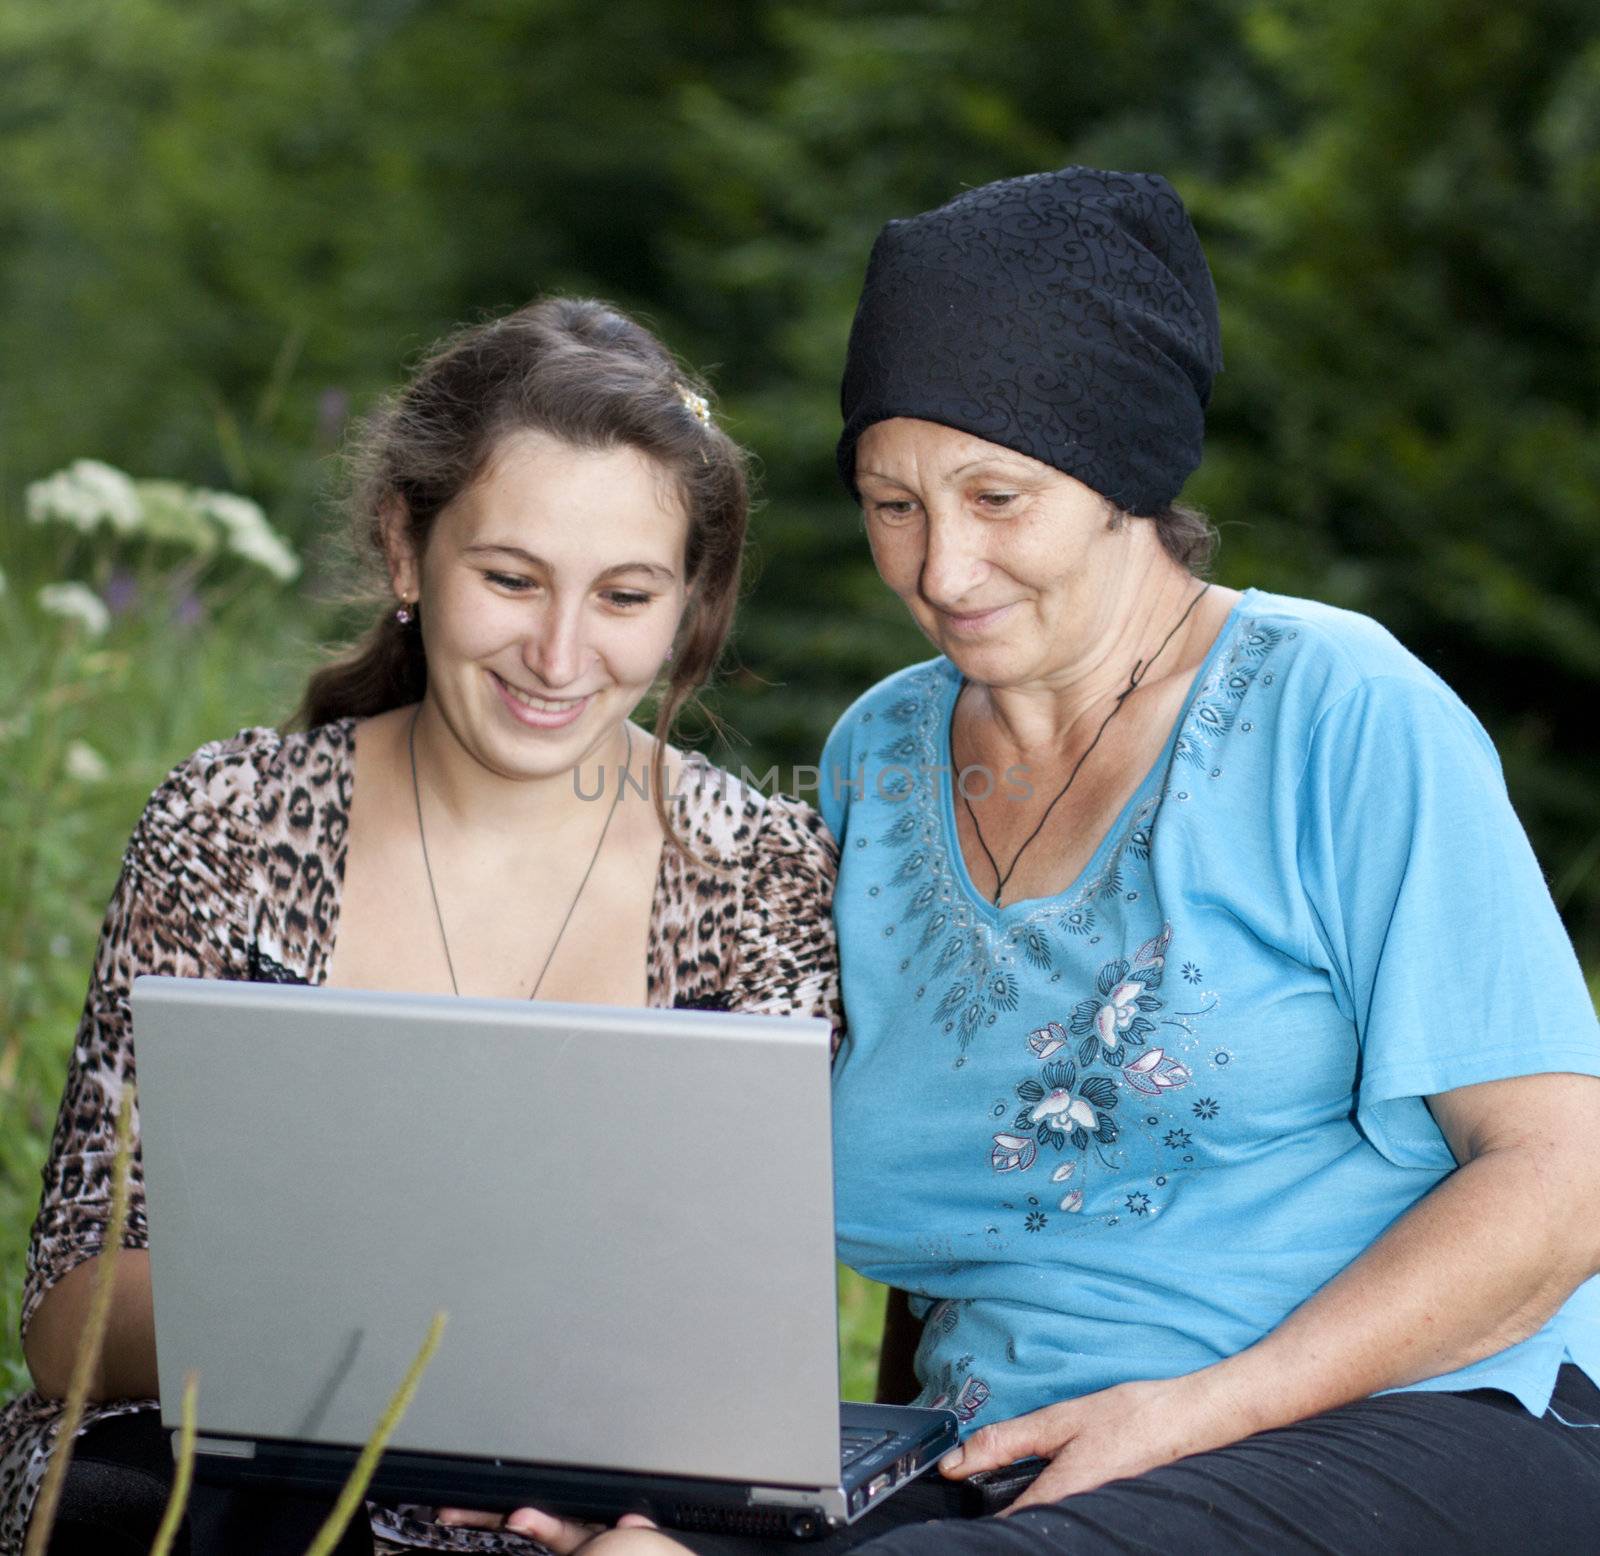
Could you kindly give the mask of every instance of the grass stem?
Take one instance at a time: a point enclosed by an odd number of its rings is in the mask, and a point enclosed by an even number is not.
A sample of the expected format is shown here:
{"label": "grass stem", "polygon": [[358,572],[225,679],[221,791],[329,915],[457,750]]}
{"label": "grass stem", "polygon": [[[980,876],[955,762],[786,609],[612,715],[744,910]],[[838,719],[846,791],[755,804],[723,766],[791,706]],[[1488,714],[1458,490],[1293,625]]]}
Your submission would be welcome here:
{"label": "grass stem", "polygon": [[349,1521],[360,1506],[384,1448],[409,1407],[423,1374],[439,1344],[446,1321],[446,1312],[440,1309],[434,1316],[422,1345],[364,1447],[332,1511],[305,1556],[331,1556]]}
{"label": "grass stem", "polygon": [[182,1520],[192,1483],[196,1445],[197,1394],[198,1374],[192,1370],[186,1374],[182,1398],[178,1447],[173,1484],[162,1520],[148,1556],[167,1556]]}

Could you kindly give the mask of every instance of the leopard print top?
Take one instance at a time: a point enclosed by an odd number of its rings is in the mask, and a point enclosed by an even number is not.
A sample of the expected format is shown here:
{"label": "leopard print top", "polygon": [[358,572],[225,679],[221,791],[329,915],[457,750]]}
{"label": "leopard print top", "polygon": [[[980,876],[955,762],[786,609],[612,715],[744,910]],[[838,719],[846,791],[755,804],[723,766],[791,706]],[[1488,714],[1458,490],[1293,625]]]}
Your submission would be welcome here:
{"label": "leopard print top", "polygon": [[[325,977],[338,927],[353,781],[354,720],[288,736],[257,728],[204,747],[174,770],[151,798],[132,836],[99,941],[28,1252],[21,1321],[24,1330],[49,1287],[102,1248],[109,1208],[114,1122],[123,1088],[134,1078],[128,991],[138,973],[319,984]],[[764,796],[690,755],[672,803],[675,828],[696,856],[732,866],[715,872],[670,846],[663,849],[650,922],[647,980],[648,1004],[825,1015],[839,1028],[837,952],[829,914],[837,855],[818,814],[800,802]],[[0,1552],[19,1551],[59,1421],[59,1404],[29,1391],[0,1410]],[[528,1539],[440,1527],[421,1508],[372,1508],[377,1549],[527,1553],[538,1548]],[[125,1247],[147,1244],[141,1171],[136,1155]],[[90,1408],[84,1426],[151,1405],[151,1401],[117,1401]]]}

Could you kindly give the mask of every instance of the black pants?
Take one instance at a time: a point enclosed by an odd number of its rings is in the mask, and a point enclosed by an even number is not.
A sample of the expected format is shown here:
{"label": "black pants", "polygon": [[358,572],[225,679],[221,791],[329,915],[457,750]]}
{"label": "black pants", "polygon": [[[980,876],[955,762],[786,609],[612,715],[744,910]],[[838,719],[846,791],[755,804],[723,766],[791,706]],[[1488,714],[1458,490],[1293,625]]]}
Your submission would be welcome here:
{"label": "black pants", "polygon": [[[827,1556],[853,1549],[861,1556],[1304,1556],[1580,1556],[1600,1550],[1600,1390],[1575,1367],[1566,1366],[1546,1417],[1533,1419],[1512,1397],[1498,1391],[1388,1394],[1352,1405],[1002,1520],[961,1520],[956,1488],[930,1473],[855,1526],[813,1546],[789,1546],[794,1555]],[[776,1543],[731,1536],[678,1535],[682,1542],[707,1556],[776,1556]]]}
{"label": "black pants", "polygon": [[[1549,1413],[1537,1420],[1500,1391],[1392,1394],[1374,1398],[1001,1521],[959,1519],[960,1490],[930,1474],[849,1530],[809,1546],[737,1537],[681,1534],[675,1537],[706,1556],[832,1556],[857,1548],[863,1556],[1311,1556],[1505,1556],[1575,1556],[1600,1549],[1600,1391],[1576,1367],[1563,1367]],[[50,1556],[145,1556],[165,1504],[172,1469],[168,1437],[152,1411],[105,1422],[83,1435],[69,1473]],[[300,1556],[320,1524],[330,1501],[264,1493],[227,1493],[198,1485],[191,1507],[192,1537],[178,1556]],[[356,1519],[339,1547],[339,1556],[370,1556],[373,1544],[364,1519]]]}
{"label": "black pants", "polygon": [[[158,1412],[148,1409],[92,1425],[77,1441],[48,1550],[50,1556],[146,1556],[165,1510],[174,1473],[170,1436],[161,1426]],[[197,1483],[193,1486],[184,1525],[174,1545],[174,1556],[302,1556],[333,1507],[334,1496],[300,1496],[284,1491],[230,1491]],[[372,1556],[373,1542],[364,1509],[354,1517],[336,1549],[339,1556]]]}

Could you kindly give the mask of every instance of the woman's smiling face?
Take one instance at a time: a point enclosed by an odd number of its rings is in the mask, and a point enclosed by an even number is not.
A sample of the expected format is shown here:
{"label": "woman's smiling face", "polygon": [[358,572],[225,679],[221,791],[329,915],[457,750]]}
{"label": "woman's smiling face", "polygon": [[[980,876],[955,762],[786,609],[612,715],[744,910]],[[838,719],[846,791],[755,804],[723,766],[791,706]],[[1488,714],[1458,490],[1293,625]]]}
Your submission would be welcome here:
{"label": "woman's smiling face", "polygon": [[959,430],[913,418],[895,418],[870,425],[858,442],[855,473],[875,565],[934,645],[972,681],[1003,687],[1045,677],[1093,643],[1095,635],[1109,628],[1108,589],[1126,555],[1127,528],[1110,525],[1111,511],[1102,495],[1061,471]]}
{"label": "woman's smiling face", "polygon": [[394,583],[402,598],[419,598],[430,697],[461,744],[493,771],[509,777],[550,777],[588,759],[609,757],[604,745],[650,689],[662,667],[689,594],[684,568],[688,518],[674,483],[660,465],[631,447],[580,449],[544,433],[520,432],[503,439],[482,476],[439,514],[420,560],[402,549],[393,556]]}

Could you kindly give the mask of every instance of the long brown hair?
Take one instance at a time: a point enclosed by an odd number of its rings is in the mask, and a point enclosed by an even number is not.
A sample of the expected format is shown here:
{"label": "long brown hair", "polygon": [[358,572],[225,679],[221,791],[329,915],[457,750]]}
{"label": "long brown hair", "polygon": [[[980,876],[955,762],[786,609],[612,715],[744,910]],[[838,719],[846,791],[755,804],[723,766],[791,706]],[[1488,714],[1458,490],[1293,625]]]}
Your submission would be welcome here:
{"label": "long brown hair", "polygon": [[396,620],[385,560],[384,515],[394,515],[420,558],[439,513],[483,474],[502,438],[524,430],[542,431],[583,450],[631,447],[655,461],[674,479],[689,520],[686,554],[688,601],[657,708],[651,782],[657,813],[670,840],[682,847],[667,813],[663,751],[679,714],[711,676],[733,623],[749,504],[746,454],[710,416],[708,390],[643,326],[601,301],[550,297],[484,324],[463,328],[434,347],[408,382],[359,424],[348,447],[350,540],[377,613],[372,625],[347,649],[311,676],[293,722],[308,728],[343,718],[366,718],[422,699],[428,682],[421,632]]}

